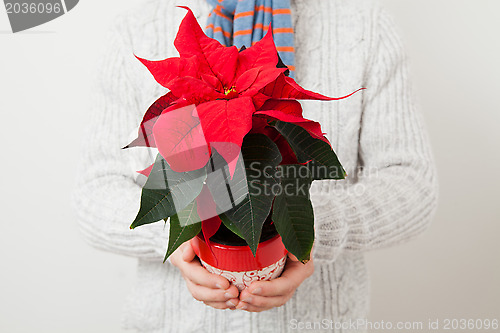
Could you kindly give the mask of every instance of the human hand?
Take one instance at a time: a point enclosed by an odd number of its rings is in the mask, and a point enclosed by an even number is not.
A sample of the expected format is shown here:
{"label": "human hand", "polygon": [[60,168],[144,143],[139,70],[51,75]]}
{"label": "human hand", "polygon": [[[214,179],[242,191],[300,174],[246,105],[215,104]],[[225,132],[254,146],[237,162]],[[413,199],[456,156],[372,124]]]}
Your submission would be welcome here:
{"label": "human hand", "polygon": [[170,259],[171,263],[179,269],[186,282],[187,288],[195,299],[204,303],[207,305],[217,309],[230,309],[234,310],[239,301],[238,297],[239,293],[238,289],[233,285],[231,285],[227,279],[221,276],[209,272],[204,268],[196,257],[195,253],[191,246],[190,242],[185,242],[171,255]]}
{"label": "human hand", "polygon": [[289,253],[287,261],[283,272],[281,276],[273,280],[267,281],[257,281],[252,283],[240,293],[239,300],[240,300],[235,309],[245,310],[251,312],[260,312],[284,305],[293,295],[300,284],[314,273],[314,265],[312,259],[306,264],[299,262],[296,257]]}

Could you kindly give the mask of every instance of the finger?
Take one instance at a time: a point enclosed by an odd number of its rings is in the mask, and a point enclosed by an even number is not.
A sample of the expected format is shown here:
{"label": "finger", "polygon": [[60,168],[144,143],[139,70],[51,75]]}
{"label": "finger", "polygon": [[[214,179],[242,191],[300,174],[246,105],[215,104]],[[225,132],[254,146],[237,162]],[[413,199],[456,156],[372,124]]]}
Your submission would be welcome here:
{"label": "finger", "polygon": [[235,299],[230,299],[225,303],[231,306],[230,307],[236,308],[236,307],[239,303],[240,302],[239,298],[233,298]]}
{"label": "finger", "polygon": [[289,277],[282,276],[270,281],[258,281],[254,282],[246,289],[240,295],[240,299],[243,299],[251,295],[263,296],[268,297],[284,296],[290,294],[295,290],[299,283],[296,283]]}
{"label": "finger", "polygon": [[243,310],[249,312],[261,312],[271,309],[269,308],[263,308],[252,305],[244,302],[240,302],[236,308],[237,309],[239,310]]}
{"label": "finger", "polygon": [[182,250],[182,258],[185,263],[181,270],[184,277],[189,279],[196,284],[210,288],[227,289],[230,287],[229,281],[225,278],[215,274],[209,272],[204,268],[201,265],[195,254],[190,242],[184,242]]}
{"label": "finger", "polygon": [[224,303],[239,296],[234,292],[228,292],[224,290],[220,289],[214,289],[208,288],[195,284],[188,280],[187,279],[186,284],[188,289],[194,298],[199,301],[206,302],[220,302]]}
{"label": "finger", "polygon": [[196,255],[192,247],[190,242],[187,242],[183,243],[184,247],[182,249],[182,259],[186,262],[190,262],[194,259]]}
{"label": "finger", "polygon": [[227,309],[235,310],[236,309],[234,305],[228,301],[229,302],[202,302],[208,306],[213,307],[213,308],[222,310]]}
{"label": "finger", "polygon": [[247,296],[247,293],[260,296],[272,297],[279,296],[286,296],[293,293],[298,286],[308,277],[313,274],[314,268],[312,261],[309,262],[305,265],[297,261],[287,261],[283,274],[279,277],[270,281],[257,281],[252,283],[248,288],[244,290],[240,296],[240,300]]}
{"label": "finger", "polygon": [[195,284],[209,288],[216,289],[221,289],[225,290],[230,288],[230,284],[228,280],[223,277],[209,272],[202,266],[198,260],[192,260],[194,261],[182,263],[179,267],[180,270],[186,280],[189,280]]}
{"label": "finger", "polygon": [[246,296],[241,298],[241,302],[257,307],[262,308],[268,309],[283,306],[293,295],[293,293],[285,296],[268,297],[253,295]]}
{"label": "finger", "polygon": [[186,242],[182,244],[171,254],[170,259],[171,263],[175,266],[178,267],[179,262],[182,258],[182,254],[186,245]]}
{"label": "finger", "polygon": [[298,261],[287,260],[284,270],[281,277],[290,277],[294,279],[299,278],[301,279],[300,283],[307,278],[313,274],[314,270],[314,264],[312,259],[305,264]]}

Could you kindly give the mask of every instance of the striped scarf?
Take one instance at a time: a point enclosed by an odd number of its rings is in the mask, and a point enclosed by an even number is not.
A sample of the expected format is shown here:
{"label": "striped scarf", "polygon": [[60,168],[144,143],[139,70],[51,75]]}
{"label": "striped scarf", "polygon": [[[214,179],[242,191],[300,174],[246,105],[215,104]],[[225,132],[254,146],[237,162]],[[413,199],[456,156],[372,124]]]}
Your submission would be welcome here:
{"label": "striped scarf", "polygon": [[279,54],[284,64],[288,66],[291,71],[290,76],[293,77],[295,68],[294,43],[294,34],[292,23],[290,5],[290,0],[206,0],[215,7],[209,16],[206,31],[207,36],[216,39],[222,44],[228,46],[234,45],[240,48],[243,46],[249,47],[262,39],[267,31],[270,23],[272,25],[274,40]]}

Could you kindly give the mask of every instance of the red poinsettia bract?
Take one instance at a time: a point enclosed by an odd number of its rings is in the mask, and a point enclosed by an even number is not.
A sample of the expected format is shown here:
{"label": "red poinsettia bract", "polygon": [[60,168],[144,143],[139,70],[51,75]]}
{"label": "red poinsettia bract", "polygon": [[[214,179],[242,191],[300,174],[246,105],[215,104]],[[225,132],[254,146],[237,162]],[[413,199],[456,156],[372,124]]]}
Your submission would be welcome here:
{"label": "red poinsettia bract", "polygon": [[[292,79],[285,75],[286,68],[277,68],[278,56],[270,28],[264,38],[249,48],[239,51],[235,46],[227,47],[206,36],[189,8],[183,6],[188,12],[182,22],[174,44],[180,56],[158,61],[151,61],[137,58],[146,66],[158,83],[171,91],[158,99],[147,111],[141,123],[138,137],[126,147],[141,146],[156,147],[175,172],[196,170],[206,165],[213,147],[232,166],[238,155],[244,137],[250,130],[254,131],[265,132],[265,123],[253,120],[259,118],[285,121],[301,126],[313,136],[327,142],[318,123],[303,118],[301,105],[296,99],[336,100],[348,97],[353,94],[337,98],[329,97],[303,89]],[[275,137],[275,142],[279,143],[281,138]]]}

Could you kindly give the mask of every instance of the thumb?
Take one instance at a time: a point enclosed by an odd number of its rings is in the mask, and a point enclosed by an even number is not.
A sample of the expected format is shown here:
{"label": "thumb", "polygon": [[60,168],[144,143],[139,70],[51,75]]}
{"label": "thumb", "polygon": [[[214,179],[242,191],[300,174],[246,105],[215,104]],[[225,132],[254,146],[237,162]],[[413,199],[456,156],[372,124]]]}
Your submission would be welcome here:
{"label": "thumb", "polygon": [[294,255],[290,252],[288,252],[288,258],[292,260],[293,261],[299,261],[295,255]]}
{"label": "thumb", "polygon": [[195,257],[196,255],[192,247],[190,242],[186,242],[188,243],[184,246],[182,255],[182,259],[187,262],[191,262]]}

